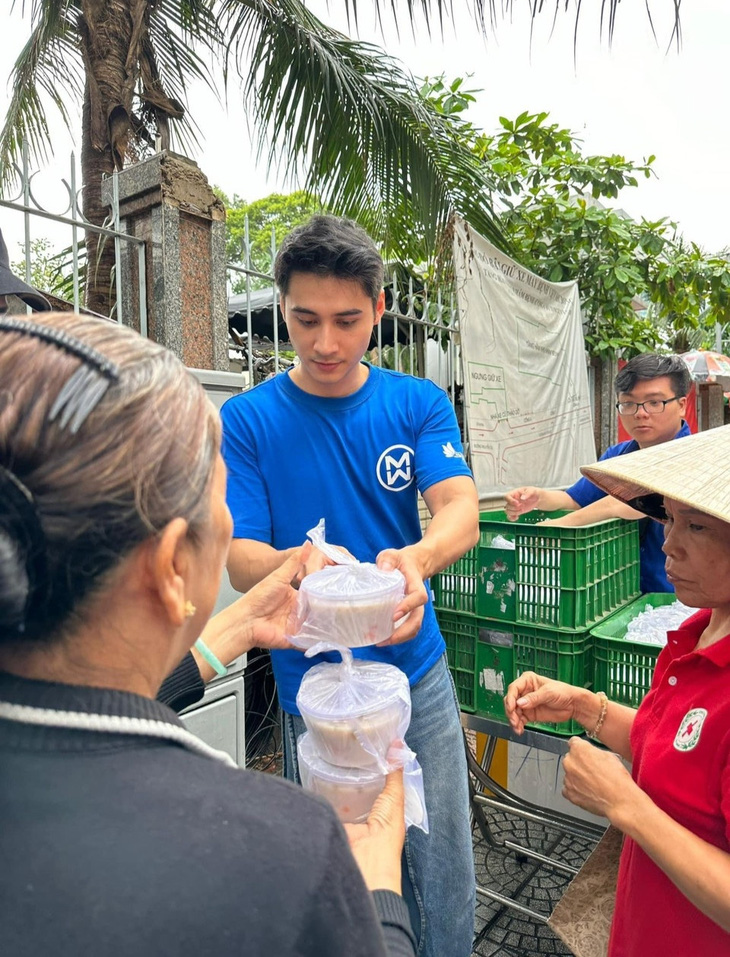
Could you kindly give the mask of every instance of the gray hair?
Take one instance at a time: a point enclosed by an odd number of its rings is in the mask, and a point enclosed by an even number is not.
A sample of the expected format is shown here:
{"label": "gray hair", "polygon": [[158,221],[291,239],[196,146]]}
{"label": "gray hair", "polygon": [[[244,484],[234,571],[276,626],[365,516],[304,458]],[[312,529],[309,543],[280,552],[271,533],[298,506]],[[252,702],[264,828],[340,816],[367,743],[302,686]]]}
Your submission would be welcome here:
{"label": "gray hair", "polygon": [[[119,376],[74,435],[48,416],[64,385],[83,363],[83,359],[17,332],[0,332],[0,462],[30,494],[39,529],[33,541],[15,533],[8,495],[0,504],[0,641],[47,641],[61,634],[82,611],[87,598],[101,588],[107,575],[139,544],[162,530],[173,518],[182,517],[189,523],[189,535],[195,543],[208,515],[208,490],[221,441],[218,414],[194,376],[165,348],[118,324],[71,314],[42,315],[42,323],[64,331],[117,364]],[[19,589],[26,595],[26,619],[18,630],[9,626],[12,608],[17,613]],[[38,582],[38,553],[43,548],[43,581]]]}

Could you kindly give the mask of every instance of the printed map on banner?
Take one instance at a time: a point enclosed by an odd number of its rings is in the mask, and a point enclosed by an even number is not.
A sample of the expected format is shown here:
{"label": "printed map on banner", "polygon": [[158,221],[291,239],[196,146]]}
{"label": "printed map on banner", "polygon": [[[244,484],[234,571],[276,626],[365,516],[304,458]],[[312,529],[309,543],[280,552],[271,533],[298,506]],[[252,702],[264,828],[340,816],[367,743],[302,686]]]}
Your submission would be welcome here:
{"label": "printed map on banner", "polygon": [[596,460],[577,283],[549,283],[513,261],[460,220],[455,221],[454,253],[464,374],[464,398],[474,475],[481,498],[498,494],[518,486],[565,487],[580,477],[579,467]]}

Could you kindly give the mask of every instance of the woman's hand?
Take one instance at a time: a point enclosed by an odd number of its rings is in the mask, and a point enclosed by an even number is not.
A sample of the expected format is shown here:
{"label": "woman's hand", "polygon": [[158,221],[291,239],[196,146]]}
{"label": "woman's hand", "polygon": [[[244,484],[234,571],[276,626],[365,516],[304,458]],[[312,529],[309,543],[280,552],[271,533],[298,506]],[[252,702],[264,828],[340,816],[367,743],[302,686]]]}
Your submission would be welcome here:
{"label": "woman's hand", "polygon": [[603,816],[615,823],[614,817],[620,816],[621,810],[630,799],[639,797],[639,791],[630,774],[617,755],[600,749],[580,738],[574,737],[569,740],[569,751],[563,762],[565,774],[563,796],[578,806],[591,813]]}
{"label": "woman's hand", "polygon": [[[237,600],[209,620],[200,636],[207,647],[226,665],[254,647],[284,649],[293,648],[285,636],[296,632],[289,626],[294,620],[298,594],[292,584],[301,574],[312,547],[308,544],[296,550],[279,567]],[[216,676],[215,671],[196,648],[191,648],[202,678],[206,683]]]}
{"label": "woman's hand", "polygon": [[536,722],[560,722],[570,720],[574,717],[578,698],[585,693],[585,690],[568,684],[543,677],[533,672],[526,672],[509,685],[504,701],[506,714],[513,729],[519,734],[523,732],[526,724]]}
{"label": "woman's hand", "polygon": [[344,825],[353,854],[369,890],[389,890],[401,894],[401,857],[405,839],[403,770],[399,769],[388,774],[385,787],[375,802],[366,823]]}
{"label": "woman's hand", "polygon": [[[321,551],[315,546],[308,542],[304,547],[310,547],[303,561],[300,569],[294,581],[295,586],[298,587],[305,576],[321,570],[326,567],[338,564]],[[350,552],[343,546],[331,546],[350,558],[354,558]]]}
{"label": "woman's hand", "polygon": [[292,633],[298,594],[292,583],[300,582],[315,549],[309,543],[294,552],[281,566],[248,591],[233,607],[240,605],[240,612],[248,618],[249,647],[260,647],[277,649],[293,647],[285,636]]}

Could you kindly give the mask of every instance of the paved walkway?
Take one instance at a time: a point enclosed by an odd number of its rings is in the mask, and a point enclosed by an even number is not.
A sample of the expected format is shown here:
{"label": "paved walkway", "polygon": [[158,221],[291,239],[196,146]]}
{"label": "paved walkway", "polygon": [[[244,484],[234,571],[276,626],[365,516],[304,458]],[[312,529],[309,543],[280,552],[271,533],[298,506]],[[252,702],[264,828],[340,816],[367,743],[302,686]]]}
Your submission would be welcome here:
{"label": "paved walkway", "polygon": [[[514,852],[491,848],[475,829],[474,846],[477,883],[500,893],[542,914],[549,915],[570,881],[570,877],[548,867],[517,856]],[[476,913],[476,936],[472,957],[541,957],[546,954],[558,957],[572,957],[571,953],[546,925],[535,922],[515,911],[478,895]],[[489,810],[489,820],[496,838],[510,840],[575,867],[579,868],[594,846],[593,840],[563,834],[555,829],[516,818],[501,811]]]}

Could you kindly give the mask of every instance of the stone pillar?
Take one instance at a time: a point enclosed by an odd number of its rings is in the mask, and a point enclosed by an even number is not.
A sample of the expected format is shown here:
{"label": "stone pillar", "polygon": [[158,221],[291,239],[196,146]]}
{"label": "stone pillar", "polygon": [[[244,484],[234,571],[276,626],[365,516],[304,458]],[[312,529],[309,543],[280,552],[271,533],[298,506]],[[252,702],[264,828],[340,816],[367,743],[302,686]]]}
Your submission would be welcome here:
{"label": "stone pillar", "polygon": [[698,431],[705,431],[723,425],[724,421],[723,387],[718,382],[698,382],[697,387],[697,411]]}
{"label": "stone pillar", "polygon": [[614,383],[618,368],[616,359],[594,358],[590,361],[594,370],[594,436],[598,455],[602,454],[609,446],[616,443],[618,429]]}
{"label": "stone pillar", "polygon": [[[225,209],[195,161],[169,151],[163,151],[120,172],[117,176],[121,230],[145,240],[147,331],[149,337],[169,348],[189,367],[228,371],[228,318],[226,290]],[[121,241],[122,322],[140,331],[138,244]],[[113,181],[110,177],[103,183],[102,198],[111,208],[114,200]]]}

